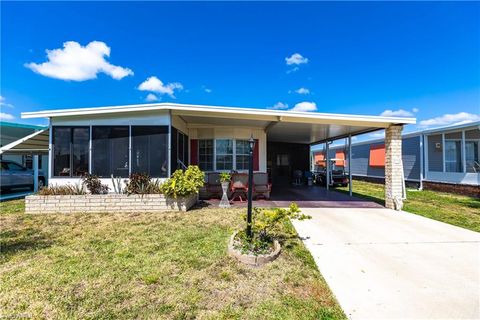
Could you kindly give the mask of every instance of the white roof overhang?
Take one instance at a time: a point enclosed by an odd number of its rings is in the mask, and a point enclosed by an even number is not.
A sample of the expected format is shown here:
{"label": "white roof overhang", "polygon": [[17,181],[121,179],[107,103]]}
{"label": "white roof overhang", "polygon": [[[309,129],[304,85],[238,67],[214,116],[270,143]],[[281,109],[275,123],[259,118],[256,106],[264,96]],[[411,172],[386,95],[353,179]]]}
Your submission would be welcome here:
{"label": "white roof overhang", "polygon": [[45,129],[33,133],[20,139],[10,143],[0,148],[0,154],[44,154],[48,153],[49,147],[49,129]]}
{"label": "white roof overhang", "polygon": [[354,115],[308,112],[301,112],[229,107],[212,106],[166,103],[150,104],[119,106],[54,110],[22,113],[22,118],[44,118],[78,116],[89,117],[104,114],[131,113],[139,113],[147,111],[168,110],[174,115],[181,117],[190,127],[207,126],[230,126],[263,128],[267,134],[269,141],[275,141],[305,143],[317,143],[325,140],[342,138],[349,135],[354,135],[386,128],[391,125],[415,124],[416,118],[410,118]]}

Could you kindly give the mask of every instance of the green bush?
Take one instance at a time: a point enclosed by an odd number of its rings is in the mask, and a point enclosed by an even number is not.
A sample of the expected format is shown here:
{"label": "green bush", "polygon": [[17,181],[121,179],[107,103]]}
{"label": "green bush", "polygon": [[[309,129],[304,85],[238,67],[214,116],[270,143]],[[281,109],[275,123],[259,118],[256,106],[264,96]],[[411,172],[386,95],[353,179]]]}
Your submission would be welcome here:
{"label": "green bush", "polygon": [[37,194],[40,195],[46,196],[51,195],[82,195],[86,194],[86,191],[84,185],[80,183],[72,185],[69,185],[71,184],[56,186],[58,185],[47,186],[40,189]]}
{"label": "green bush", "polygon": [[101,184],[101,182],[98,176],[92,174],[86,173],[82,178],[82,182],[85,187],[86,185],[86,187],[91,194],[104,194],[108,193],[109,188],[107,185]]}
{"label": "green bush", "polygon": [[160,183],[158,179],[152,180],[148,174],[144,173],[133,173],[129,176],[129,180],[125,180],[125,192],[128,194],[157,194],[161,193]]}
{"label": "green bush", "polygon": [[186,196],[198,193],[200,187],[204,185],[205,174],[200,170],[198,166],[193,166],[191,165],[184,171],[180,169],[175,171],[169,179],[164,182],[161,186],[162,192],[166,195],[174,198]]}

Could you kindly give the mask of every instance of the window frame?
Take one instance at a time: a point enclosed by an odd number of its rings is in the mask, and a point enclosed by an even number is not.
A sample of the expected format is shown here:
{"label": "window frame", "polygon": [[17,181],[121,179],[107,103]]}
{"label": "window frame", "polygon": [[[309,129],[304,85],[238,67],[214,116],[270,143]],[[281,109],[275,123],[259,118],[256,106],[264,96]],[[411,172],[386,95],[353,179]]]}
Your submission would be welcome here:
{"label": "window frame", "polygon": [[[237,139],[218,137],[220,138],[211,138],[197,139],[198,143],[197,145],[198,163],[199,167],[201,163],[200,157],[204,154],[200,152],[201,146],[202,141],[212,141],[212,146],[213,150],[212,155],[212,170],[202,170],[206,172],[226,172],[235,171],[244,172],[248,171],[248,168],[240,169],[237,167],[237,141],[248,141],[248,139]],[[232,141],[232,169],[218,169],[217,162],[217,140],[228,140]],[[249,150],[246,154],[238,154],[238,155],[242,155],[249,156]],[[219,154],[222,155],[231,155],[229,154]]]}

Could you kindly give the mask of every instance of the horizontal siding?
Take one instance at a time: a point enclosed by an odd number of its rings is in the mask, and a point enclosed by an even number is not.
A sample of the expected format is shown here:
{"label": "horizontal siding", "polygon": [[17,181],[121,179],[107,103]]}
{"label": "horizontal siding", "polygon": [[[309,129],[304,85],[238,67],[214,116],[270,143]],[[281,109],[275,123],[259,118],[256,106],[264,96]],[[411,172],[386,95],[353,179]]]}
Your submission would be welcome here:
{"label": "horizontal siding", "polygon": [[[439,134],[438,135],[434,135],[428,136],[428,170],[430,171],[439,172],[443,172],[443,157],[442,148],[443,150],[442,141],[442,136],[443,135]],[[437,142],[438,143],[440,144],[440,148],[438,150],[436,147]]]}

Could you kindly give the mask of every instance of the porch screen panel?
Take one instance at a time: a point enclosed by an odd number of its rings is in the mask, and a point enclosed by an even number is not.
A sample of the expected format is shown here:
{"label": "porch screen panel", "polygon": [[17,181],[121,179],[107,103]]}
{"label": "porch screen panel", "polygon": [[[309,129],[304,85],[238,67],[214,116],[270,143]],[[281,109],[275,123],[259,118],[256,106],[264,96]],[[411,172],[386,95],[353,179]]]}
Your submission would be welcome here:
{"label": "porch screen panel", "polygon": [[53,127],[53,176],[60,177],[78,177],[82,176],[88,172],[89,162],[89,127]]}
{"label": "porch screen panel", "polygon": [[460,132],[451,133],[445,134],[445,172],[463,172],[462,155],[462,136]]}
{"label": "porch screen panel", "polygon": [[73,176],[82,176],[88,173],[89,167],[89,127],[83,127],[81,128],[72,128],[72,170]]}
{"label": "porch screen panel", "polygon": [[53,145],[54,153],[53,166],[53,170],[54,176],[63,176],[68,177],[71,175],[70,160],[70,153],[71,131],[71,127],[53,127]]}
{"label": "porch screen panel", "polygon": [[129,126],[92,126],[92,168],[93,174],[103,178],[108,178],[113,174],[114,177],[128,177],[129,173]]}
{"label": "porch screen panel", "polygon": [[168,172],[168,126],[132,126],[132,173],[146,173],[153,177],[166,177]]}

